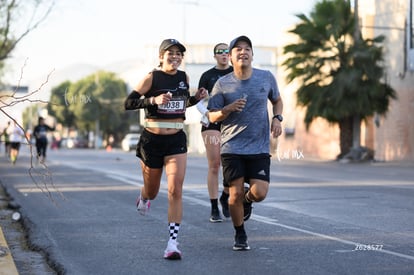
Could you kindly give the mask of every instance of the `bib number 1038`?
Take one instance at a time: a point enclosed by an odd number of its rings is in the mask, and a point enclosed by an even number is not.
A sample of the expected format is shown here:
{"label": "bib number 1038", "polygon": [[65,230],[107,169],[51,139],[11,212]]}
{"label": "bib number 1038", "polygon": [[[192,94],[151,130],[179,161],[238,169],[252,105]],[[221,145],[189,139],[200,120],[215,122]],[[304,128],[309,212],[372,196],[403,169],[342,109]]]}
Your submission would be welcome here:
{"label": "bib number 1038", "polygon": [[168,103],[164,104],[158,105],[158,112],[161,113],[175,113],[173,114],[184,113],[185,111],[185,98],[172,98]]}

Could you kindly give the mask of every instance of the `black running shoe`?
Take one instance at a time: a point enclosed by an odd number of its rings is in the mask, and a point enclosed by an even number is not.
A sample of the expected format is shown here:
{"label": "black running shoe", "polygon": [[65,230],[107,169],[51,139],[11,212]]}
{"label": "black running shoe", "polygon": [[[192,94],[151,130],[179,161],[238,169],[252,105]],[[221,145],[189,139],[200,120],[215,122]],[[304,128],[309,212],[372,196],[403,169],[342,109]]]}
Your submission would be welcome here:
{"label": "black running shoe", "polygon": [[245,235],[236,235],[235,238],[235,240],[233,248],[234,251],[246,251],[250,250],[250,248],[247,241],[247,236]]}
{"label": "black running shoe", "polygon": [[[245,198],[244,198],[243,202],[244,210],[244,221],[246,221],[250,218],[252,211],[252,202],[247,202]],[[244,195],[246,196],[246,194],[249,190],[249,188],[247,187],[245,187],[245,191]]]}
{"label": "black running shoe", "polygon": [[225,199],[222,194],[222,196],[220,196],[220,203],[222,207],[222,212],[225,217],[228,218],[230,217],[228,201],[228,199]]}
{"label": "black running shoe", "polygon": [[223,220],[220,214],[218,209],[212,209],[210,218],[210,222],[215,223],[220,222],[224,221]]}

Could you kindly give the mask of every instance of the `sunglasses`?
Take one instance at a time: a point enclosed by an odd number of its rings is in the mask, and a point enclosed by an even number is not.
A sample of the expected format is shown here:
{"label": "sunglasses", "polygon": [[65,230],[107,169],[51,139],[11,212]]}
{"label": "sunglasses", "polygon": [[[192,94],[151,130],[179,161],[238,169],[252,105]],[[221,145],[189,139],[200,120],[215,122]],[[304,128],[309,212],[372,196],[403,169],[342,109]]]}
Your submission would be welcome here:
{"label": "sunglasses", "polygon": [[219,49],[215,51],[215,54],[224,54],[222,53],[228,54],[229,53],[229,49]]}

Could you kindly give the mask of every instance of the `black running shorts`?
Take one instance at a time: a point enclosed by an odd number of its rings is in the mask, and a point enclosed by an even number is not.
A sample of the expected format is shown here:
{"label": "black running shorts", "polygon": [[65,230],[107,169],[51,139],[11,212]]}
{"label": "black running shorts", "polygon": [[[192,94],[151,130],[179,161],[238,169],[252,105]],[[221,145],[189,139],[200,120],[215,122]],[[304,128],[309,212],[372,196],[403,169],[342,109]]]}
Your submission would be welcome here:
{"label": "black running shorts", "polygon": [[21,143],[19,142],[10,142],[10,145],[12,149],[19,150],[20,148]]}
{"label": "black running shorts", "polygon": [[171,135],[160,135],[154,134],[144,129],[137,146],[136,152],[136,156],[142,160],[147,167],[154,168],[162,168],[164,165],[164,157],[169,155],[182,154],[187,152],[187,139],[186,135],[184,131],[180,131],[175,134]]}
{"label": "black running shorts", "polygon": [[221,158],[223,170],[224,186],[229,187],[229,183],[234,180],[241,177],[245,177],[245,182],[249,183],[249,179],[257,179],[269,182],[270,180],[270,155],[268,154],[247,155],[227,154],[222,154]]}

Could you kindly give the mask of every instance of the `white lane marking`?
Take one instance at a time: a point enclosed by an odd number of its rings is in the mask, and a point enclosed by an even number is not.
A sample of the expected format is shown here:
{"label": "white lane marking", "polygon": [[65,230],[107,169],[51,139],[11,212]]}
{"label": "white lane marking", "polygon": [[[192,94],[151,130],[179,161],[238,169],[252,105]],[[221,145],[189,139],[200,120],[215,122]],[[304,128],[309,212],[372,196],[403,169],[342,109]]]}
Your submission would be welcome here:
{"label": "white lane marking", "polygon": [[[336,237],[299,228],[298,227],[290,226],[285,224],[279,223],[275,220],[270,219],[264,216],[253,214],[250,219],[252,219],[256,221],[268,224],[273,225],[287,229],[322,238],[338,242],[349,245],[352,245],[356,247],[357,245],[361,245],[361,243],[357,243],[352,241],[350,241]],[[378,252],[395,256],[411,260],[414,260],[414,256],[409,255],[384,249],[379,249],[381,250],[370,250],[373,251]]]}
{"label": "white lane marking", "polygon": [[[276,226],[310,235],[319,237],[325,239],[334,241],[345,244],[354,246],[361,245],[361,243],[359,243],[324,234],[315,232],[308,230],[284,224],[277,222],[277,220],[255,214],[252,214],[251,219],[263,223]],[[97,168],[93,168],[89,167],[90,170],[98,171],[105,174],[109,177],[132,185],[138,186],[142,186],[142,176],[138,173],[132,176],[128,176],[123,173],[117,172],[113,172],[103,169]],[[395,256],[406,259],[410,260],[414,260],[414,256],[409,255],[385,249],[379,250],[371,250],[373,251]],[[207,207],[211,205],[206,201],[189,196],[183,195],[183,199]],[[165,180],[162,180],[161,185],[160,192],[167,195],[166,184]],[[65,165],[80,169],[85,169],[79,165],[73,164],[65,164]],[[198,192],[191,190],[185,190],[191,192]],[[162,187],[164,184],[164,188]]]}

